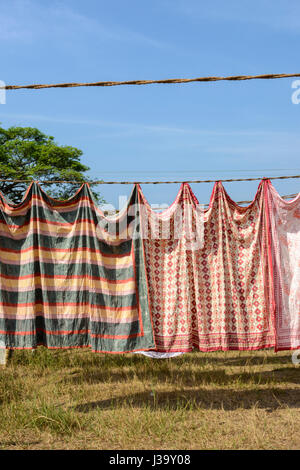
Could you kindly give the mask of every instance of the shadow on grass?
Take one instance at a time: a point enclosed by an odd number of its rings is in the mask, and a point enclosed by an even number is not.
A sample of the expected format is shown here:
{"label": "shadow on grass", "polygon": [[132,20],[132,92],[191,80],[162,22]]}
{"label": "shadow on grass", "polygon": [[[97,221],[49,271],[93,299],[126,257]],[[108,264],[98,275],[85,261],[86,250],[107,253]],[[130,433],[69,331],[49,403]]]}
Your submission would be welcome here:
{"label": "shadow on grass", "polygon": [[111,382],[118,383],[122,382],[126,383],[132,380],[137,380],[145,382],[154,381],[158,383],[189,386],[208,384],[223,385],[231,385],[235,384],[244,385],[251,384],[256,385],[288,383],[300,384],[300,377],[299,370],[294,367],[288,367],[276,369],[271,371],[251,372],[244,372],[229,374],[223,369],[215,369],[210,371],[198,369],[193,370],[178,368],[158,367],[140,368],[140,370],[137,368],[128,370],[116,369],[100,369],[92,368],[77,372],[64,378],[64,383],[81,384],[85,383],[94,384]]}
{"label": "shadow on grass", "polygon": [[22,441],[8,440],[4,440],[0,442],[0,448],[1,450],[5,450],[7,447],[24,446],[24,447],[36,445],[40,444],[41,441]]}
{"label": "shadow on grass", "polygon": [[233,367],[241,367],[247,365],[254,365],[291,364],[291,353],[274,353],[271,349],[259,351],[241,352],[237,351],[204,353],[196,351],[175,358],[165,359],[153,359],[137,354],[123,354],[119,355],[101,354],[92,353],[89,349],[77,351],[78,350],[49,350],[44,347],[40,347],[33,353],[30,351],[14,351],[8,364],[15,365],[26,365],[32,367],[45,367],[54,368],[58,367],[65,368],[76,366],[88,368],[93,365],[103,368],[140,365],[155,363],[173,363],[180,366],[191,365],[199,366],[214,365],[222,367],[230,366]]}
{"label": "shadow on grass", "polygon": [[263,409],[268,412],[272,412],[286,407],[291,408],[297,408],[300,406],[298,389],[290,389],[270,388],[267,390],[256,389],[254,390],[240,391],[224,389],[208,390],[189,390],[174,392],[145,392],[126,395],[127,396],[80,404],[75,407],[75,411],[86,413],[98,409],[104,410],[111,409],[129,408],[160,410],[218,410],[233,411],[241,408],[242,410],[254,408]]}

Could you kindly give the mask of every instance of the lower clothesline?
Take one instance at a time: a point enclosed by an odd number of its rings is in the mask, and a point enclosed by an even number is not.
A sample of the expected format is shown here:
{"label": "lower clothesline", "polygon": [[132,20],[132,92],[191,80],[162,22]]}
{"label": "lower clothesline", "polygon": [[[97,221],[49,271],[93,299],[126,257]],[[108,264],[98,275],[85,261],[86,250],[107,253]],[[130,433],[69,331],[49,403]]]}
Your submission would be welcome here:
{"label": "lower clothesline", "polygon": [[300,178],[300,175],[284,175],[282,176],[256,177],[254,178],[242,178],[220,179],[193,180],[177,181],[105,181],[101,180],[95,181],[61,180],[43,180],[15,179],[0,179],[0,182],[25,183],[38,183],[42,185],[59,184],[70,184],[79,185],[83,184],[96,185],[109,184],[107,185],[118,184],[124,185],[147,184],[181,184],[185,183],[192,184],[224,182],[239,182],[250,181],[273,180],[292,179],[296,179]]}

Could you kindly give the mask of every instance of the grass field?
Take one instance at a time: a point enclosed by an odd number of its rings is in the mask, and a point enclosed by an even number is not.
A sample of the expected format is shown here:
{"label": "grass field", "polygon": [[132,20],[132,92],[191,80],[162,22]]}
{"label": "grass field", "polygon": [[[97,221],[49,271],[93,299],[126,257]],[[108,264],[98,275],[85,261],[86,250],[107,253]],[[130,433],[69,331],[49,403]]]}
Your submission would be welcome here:
{"label": "grass field", "polygon": [[34,353],[27,351],[16,351],[7,366],[0,369],[0,449],[296,449],[300,448],[300,367],[292,364],[290,352],[275,353],[271,351],[249,352],[222,352],[205,354],[197,352],[166,360],[155,360],[132,354],[122,356],[93,354],[89,350],[49,351],[41,347]]}

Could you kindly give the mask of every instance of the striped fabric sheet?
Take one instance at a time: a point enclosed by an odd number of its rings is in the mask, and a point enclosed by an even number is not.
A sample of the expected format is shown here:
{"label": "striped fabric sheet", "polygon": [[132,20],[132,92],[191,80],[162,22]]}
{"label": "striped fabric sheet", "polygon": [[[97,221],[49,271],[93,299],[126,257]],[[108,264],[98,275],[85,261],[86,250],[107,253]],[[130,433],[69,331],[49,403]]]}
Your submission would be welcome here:
{"label": "striped fabric sheet", "polygon": [[138,194],[136,186],[125,209],[116,219],[106,219],[94,201],[89,186],[85,183],[69,201],[60,201],[49,198],[37,183],[31,183],[21,204],[12,205],[0,194],[0,346],[15,349],[30,349],[40,345],[52,348],[91,347],[92,351],[117,353],[153,349],[155,345],[150,314],[143,245],[137,230],[139,219],[137,210]]}

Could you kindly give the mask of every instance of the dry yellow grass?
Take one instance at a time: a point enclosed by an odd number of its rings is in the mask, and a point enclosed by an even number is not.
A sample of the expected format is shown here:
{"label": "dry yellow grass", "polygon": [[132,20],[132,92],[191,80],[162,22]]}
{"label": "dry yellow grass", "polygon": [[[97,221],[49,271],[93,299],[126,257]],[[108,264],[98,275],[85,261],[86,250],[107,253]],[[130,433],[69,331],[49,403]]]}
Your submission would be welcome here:
{"label": "dry yellow grass", "polygon": [[87,351],[49,351],[41,347],[34,353],[22,351],[15,352],[7,367],[0,370],[0,449],[296,449],[300,448],[300,367],[292,364],[290,352],[275,353],[271,351],[249,352],[221,352],[204,354],[197,352],[166,360],[155,360],[131,354],[122,356],[100,355]]}

